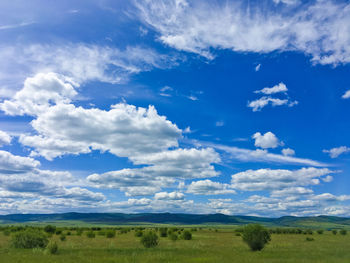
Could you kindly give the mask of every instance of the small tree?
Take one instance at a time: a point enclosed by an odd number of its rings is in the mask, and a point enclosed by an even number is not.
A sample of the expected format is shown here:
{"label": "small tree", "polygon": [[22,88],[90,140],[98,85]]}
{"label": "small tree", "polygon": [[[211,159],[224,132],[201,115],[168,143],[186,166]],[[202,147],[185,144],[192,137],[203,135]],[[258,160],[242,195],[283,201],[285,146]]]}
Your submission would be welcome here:
{"label": "small tree", "polygon": [[191,232],[186,230],[186,231],[183,232],[182,236],[184,240],[191,240],[192,239],[192,235]]}
{"label": "small tree", "polygon": [[177,234],[176,234],[172,232],[172,233],[169,234],[169,239],[173,241],[176,241],[178,238]]}
{"label": "small tree", "polygon": [[114,238],[116,234],[116,231],[112,229],[110,229],[106,231],[105,234],[107,238]]}
{"label": "small tree", "polygon": [[44,231],[47,233],[52,234],[54,234],[56,230],[56,227],[51,225],[48,225],[44,227]]}
{"label": "small tree", "polygon": [[242,238],[245,243],[247,243],[251,250],[255,251],[260,250],[262,250],[267,243],[271,240],[271,237],[269,231],[262,226],[258,224],[250,224],[246,226],[245,225],[243,232]]}
{"label": "small tree", "polygon": [[319,234],[323,234],[323,230],[319,229],[321,230],[317,230],[318,235]]}
{"label": "small tree", "polygon": [[145,246],[143,247],[149,248],[154,247],[158,245],[158,236],[155,232],[151,231],[152,232],[148,232],[142,236],[141,241],[141,243]]}
{"label": "small tree", "polygon": [[30,229],[26,229],[28,230],[24,230],[20,231],[13,235],[11,242],[14,247],[17,248],[44,248],[47,246],[48,242],[47,236],[41,231]]}
{"label": "small tree", "polygon": [[167,232],[168,232],[167,228],[159,228],[159,233],[161,237],[167,237]]}
{"label": "small tree", "polygon": [[333,229],[335,230],[332,230],[332,232],[335,236],[337,234],[337,230]]}
{"label": "small tree", "polygon": [[347,230],[343,229],[338,232],[342,235],[346,235],[347,234]]}
{"label": "small tree", "polygon": [[66,235],[62,234],[60,236],[60,240],[62,241],[66,241]]}
{"label": "small tree", "polygon": [[57,254],[58,250],[58,246],[56,242],[52,241],[50,241],[46,248],[48,252],[48,253],[53,254]]}

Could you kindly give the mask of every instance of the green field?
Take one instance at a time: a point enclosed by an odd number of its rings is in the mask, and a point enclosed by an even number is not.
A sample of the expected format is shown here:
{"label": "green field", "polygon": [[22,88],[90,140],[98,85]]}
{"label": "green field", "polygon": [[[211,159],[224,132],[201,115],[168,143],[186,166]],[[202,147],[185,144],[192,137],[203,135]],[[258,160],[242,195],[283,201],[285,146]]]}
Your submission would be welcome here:
{"label": "green field", "polygon": [[240,236],[236,236],[233,228],[225,228],[205,228],[192,232],[193,240],[183,240],[171,241],[168,237],[160,238],[158,247],[148,249],[143,247],[140,242],[140,238],[136,237],[133,230],[125,234],[120,234],[117,230],[117,235],[113,238],[107,238],[96,233],[96,238],[87,238],[85,234],[77,237],[75,231],[71,231],[72,235],[68,236],[66,241],[60,241],[59,236],[54,235],[50,238],[55,240],[59,247],[58,255],[50,255],[42,249],[15,249],[10,246],[11,235],[7,237],[0,231],[0,262],[7,263],[39,263],[56,262],[68,263],[87,262],[96,263],[101,262],[105,263],[130,262],[147,262],[151,263],[160,262],[237,262],[263,262],[267,263],[280,262],[295,262],[299,263],[306,262],[342,262],[346,263],[350,262],[350,235],[334,235],[329,231],[325,231],[323,235],[313,234],[314,241],[306,241],[306,237],[311,235],[299,234],[272,234],[272,240],[261,252],[251,252]]}

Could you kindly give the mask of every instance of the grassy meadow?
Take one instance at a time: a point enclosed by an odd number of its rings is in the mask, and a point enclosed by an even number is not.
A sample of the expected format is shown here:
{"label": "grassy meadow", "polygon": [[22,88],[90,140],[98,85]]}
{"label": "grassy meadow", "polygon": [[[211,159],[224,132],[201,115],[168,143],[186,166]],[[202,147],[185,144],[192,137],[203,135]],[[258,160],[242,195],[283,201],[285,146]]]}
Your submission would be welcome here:
{"label": "grassy meadow", "polygon": [[[350,263],[350,234],[344,235],[335,235],[330,231],[326,231],[322,234],[315,233],[311,234],[271,234],[272,241],[260,252],[252,252],[235,231],[233,227],[217,228],[206,228],[192,230],[192,240],[185,240],[181,239],[173,241],[166,237],[160,237],[158,246],[154,248],[145,248],[140,242],[140,237],[135,237],[135,230],[125,231],[117,230],[114,238],[108,238],[99,231],[94,231],[96,238],[88,238],[85,231],[79,237],[75,230],[62,230],[67,239],[61,242],[60,235],[53,234],[49,239],[55,241],[58,245],[58,254],[50,255],[45,249],[16,249],[11,246],[11,239],[14,233],[8,233],[0,232],[0,262],[9,263],[45,263],[49,262],[68,263],[89,262],[94,263],[141,262],[145,263],[168,262],[240,262],[268,263],[279,262],[294,262],[298,263],[307,262],[313,263],[320,262]],[[312,237],[315,241],[306,241],[306,237]]]}

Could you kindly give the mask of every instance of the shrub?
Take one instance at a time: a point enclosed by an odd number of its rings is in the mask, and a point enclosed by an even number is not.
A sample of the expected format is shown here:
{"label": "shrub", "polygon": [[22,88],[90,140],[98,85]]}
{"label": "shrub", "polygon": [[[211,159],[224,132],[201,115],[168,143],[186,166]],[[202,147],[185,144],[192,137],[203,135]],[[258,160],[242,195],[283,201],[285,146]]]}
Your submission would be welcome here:
{"label": "shrub", "polygon": [[92,231],[88,231],[86,234],[87,237],[90,238],[95,238],[95,233]]}
{"label": "shrub", "polygon": [[317,230],[318,235],[319,234],[323,234],[323,230]]}
{"label": "shrub", "polygon": [[306,237],[306,241],[314,241],[314,238],[310,237]]}
{"label": "shrub", "polygon": [[159,232],[161,237],[167,237],[167,228],[159,228]]}
{"label": "shrub", "polygon": [[12,233],[8,230],[4,230],[3,233],[5,236],[8,236]]}
{"label": "shrub", "polygon": [[191,232],[190,232],[186,230],[186,231],[183,232],[182,236],[184,240],[191,240],[192,239],[192,235]]}
{"label": "shrub", "polygon": [[312,235],[313,233],[314,232],[310,229],[307,229],[306,232],[307,234]]}
{"label": "shrub", "polygon": [[109,229],[111,230],[107,230],[105,233],[107,238],[114,238],[116,234],[115,230]]}
{"label": "shrub", "polygon": [[61,241],[65,241],[66,239],[66,235],[62,234],[61,233],[60,238]]}
{"label": "shrub", "polygon": [[337,230],[332,230],[332,232],[335,236],[337,234]]}
{"label": "shrub", "polygon": [[68,230],[67,235],[70,236],[71,234],[70,230],[69,232]]}
{"label": "shrub", "polygon": [[52,254],[57,254],[58,250],[58,246],[56,242],[50,241],[46,248],[49,253]]}
{"label": "shrub", "polygon": [[247,243],[251,250],[255,251],[260,250],[262,250],[267,243],[271,240],[270,234],[267,229],[266,229],[262,226],[258,224],[250,224],[246,226],[245,226],[243,231],[243,235],[242,238],[245,243]]}
{"label": "shrub", "polygon": [[14,234],[11,241],[12,245],[16,248],[44,248],[47,246],[48,240],[46,235],[41,231],[30,229],[26,229],[28,230],[23,230]]}
{"label": "shrub", "polygon": [[56,227],[51,225],[48,225],[44,227],[44,230],[46,233],[53,234],[56,232]]}
{"label": "shrub", "polygon": [[144,247],[149,248],[154,247],[158,245],[158,237],[156,233],[152,231],[147,233],[142,236],[141,241],[142,245],[144,245]]}
{"label": "shrub", "polygon": [[55,234],[57,235],[61,235],[62,234],[62,230],[56,230]]}
{"label": "shrub", "polygon": [[175,233],[171,232],[173,233],[169,234],[169,239],[173,241],[175,241],[179,238],[178,237]]}
{"label": "shrub", "polygon": [[347,230],[343,229],[338,232],[342,235],[346,235],[347,234]]}

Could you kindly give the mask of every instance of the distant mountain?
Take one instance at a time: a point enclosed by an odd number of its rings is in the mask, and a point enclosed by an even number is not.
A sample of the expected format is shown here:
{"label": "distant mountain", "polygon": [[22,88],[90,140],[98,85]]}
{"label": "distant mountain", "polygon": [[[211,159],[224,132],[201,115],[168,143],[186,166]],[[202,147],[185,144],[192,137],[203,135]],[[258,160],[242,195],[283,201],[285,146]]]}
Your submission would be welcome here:
{"label": "distant mountain", "polygon": [[90,224],[103,224],[107,225],[134,224],[150,223],[159,224],[182,224],[186,225],[215,224],[241,225],[251,223],[259,223],[267,226],[302,227],[308,227],[312,228],[321,227],[327,228],[344,227],[350,228],[350,218],[346,218],[329,216],[305,217],[300,217],[286,216],[278,218],[273,218],[246,216],[232,216],[221,214],[183,214],[161,213],[144,213],[134,214],[112,213],[63,213],[61,214],[18,214],[4,215],[0,216],[0,223],[6,224],[25,223],[38,223],[53,222],[62,223],[66,222],[69,224],[82,222]]}

